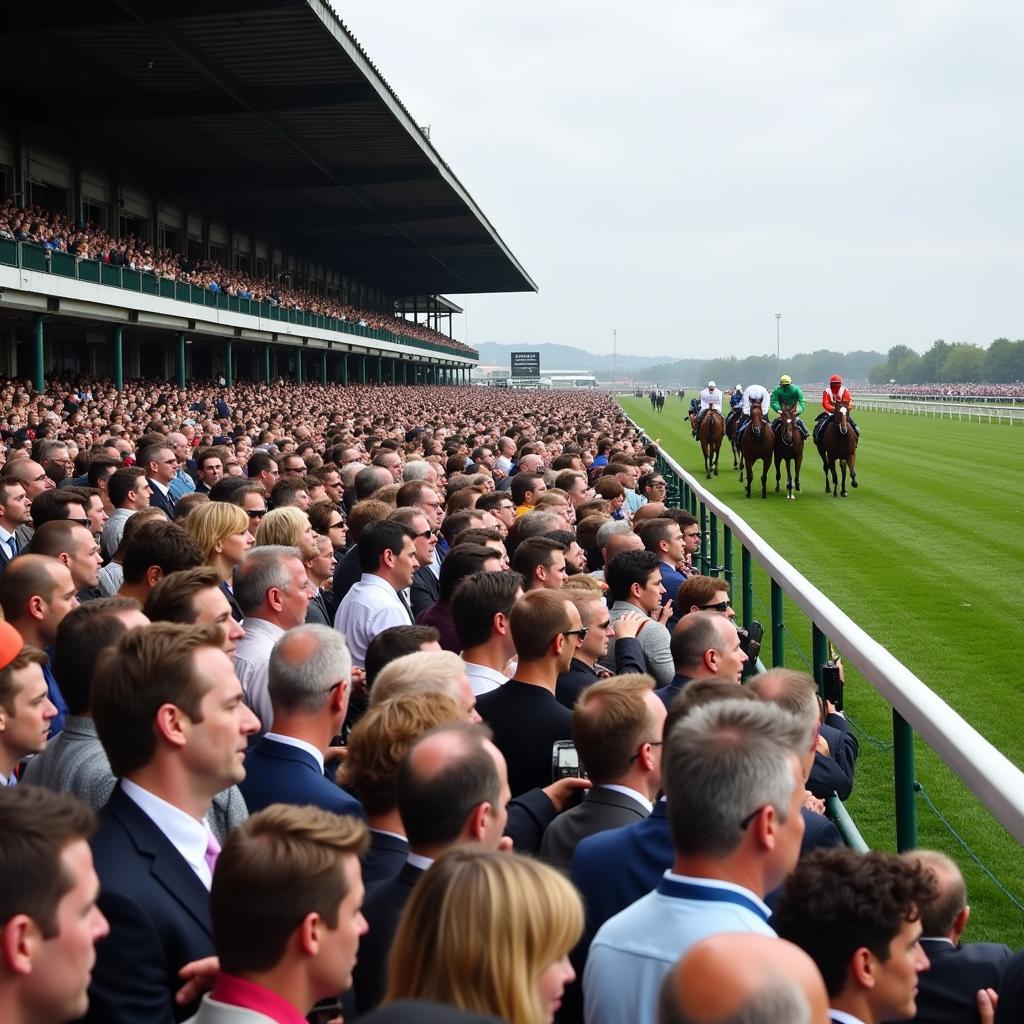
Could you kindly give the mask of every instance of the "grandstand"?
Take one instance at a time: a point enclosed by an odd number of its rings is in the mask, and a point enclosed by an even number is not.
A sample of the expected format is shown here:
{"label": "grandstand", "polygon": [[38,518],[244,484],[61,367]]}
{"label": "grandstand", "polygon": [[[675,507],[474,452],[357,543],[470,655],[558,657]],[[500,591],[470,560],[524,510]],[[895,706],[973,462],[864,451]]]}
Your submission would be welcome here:
{"label": "grandstand", "polygon": [[[452,338],[452,318],[462,310],[441,293],[529,291],[537,287],[341,21],[320,0],[224,0],[153,7],[107,0],[61,1],[11,12],[7,22],[8,58],[0,71],[7,94],[20,96],[0,117],[0,273],[0,375],[31,377],[39,390],[48,371],[101,376],[176,379],[305,380],[411,383],[468,383],[477,352]],[[38,74],[40,53],[48,54],[46,75]]]}

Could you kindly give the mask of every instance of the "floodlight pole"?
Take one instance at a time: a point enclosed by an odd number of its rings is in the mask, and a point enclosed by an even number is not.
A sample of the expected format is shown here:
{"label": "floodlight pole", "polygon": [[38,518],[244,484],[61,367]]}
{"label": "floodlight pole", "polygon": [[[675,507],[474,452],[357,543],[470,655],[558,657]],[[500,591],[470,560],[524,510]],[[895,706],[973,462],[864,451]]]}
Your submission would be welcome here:
{"label": "floodlight pole", "polygon": [[774,314],[777,322],[777,361],[781,361],[780,350],[780,329],[782,313],[778,312]]}
{"label": "floodlight pole", "polygon": [[617,329],[613,329],[613,388],[617,377]]}

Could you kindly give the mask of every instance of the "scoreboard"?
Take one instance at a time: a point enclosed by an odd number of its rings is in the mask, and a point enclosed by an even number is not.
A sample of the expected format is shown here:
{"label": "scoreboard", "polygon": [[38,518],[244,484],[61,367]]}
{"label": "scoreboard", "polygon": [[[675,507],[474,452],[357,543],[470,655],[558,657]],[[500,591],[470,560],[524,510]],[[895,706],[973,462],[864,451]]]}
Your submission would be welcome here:
{"label": "scoreboard", "polygon": [[511,354],[511,378],[540,378],[540,352],[513,352]]}

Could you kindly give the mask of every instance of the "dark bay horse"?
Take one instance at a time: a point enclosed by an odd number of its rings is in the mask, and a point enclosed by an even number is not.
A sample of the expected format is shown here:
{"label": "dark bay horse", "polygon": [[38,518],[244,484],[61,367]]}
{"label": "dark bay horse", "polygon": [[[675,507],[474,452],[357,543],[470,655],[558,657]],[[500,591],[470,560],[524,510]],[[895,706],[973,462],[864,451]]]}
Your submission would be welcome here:
{"label": "dark bay horse", "polygon": [[714,475],[718,475],[718,464],[720,449],[724,435],[724,422],[720,412],[712,406],[707,412],[701,424],[699,437],[703,453],[707,478],[709,479]]}
{"label": "dark bay horse", "polygon": [[759,461],[763,461],[763,472],[761,476],[762,499],[767,497],[767,478],[773,455],[775,444],[775,436],[771,424],[764,419],[761,403],[752,403],[750,419],[740,438],[740,448],[746,475],[745,493],[747,498],[751,498],[751,487],[755,464]]}
{"label": "dark bay horse", "polygon": [[849,469],[851,485],[855,489],[858,485],[856,475],[856,452],[858,441],[856,431],[851,428],[848,421],[848,409],[841,405],[826,422],[817,440],[817,448],[821,456],[826,478],[826,492],[837,496],[837,485],[836,462],[839,462],[841,470],[841,487],[838,492],[838,496],[847,497],[846,476]]}
{"label": "dark bay horse", "polygon": [[735,409],[727,416],[725,428],[727,438],[730,442],[733,455],[733,468],[736,469],[740,467],[739,456],[739,451],[736,439],[736,433],[741,417],[741,410]]}
{"label": "dark bay horse", "polygon": [[781,463],[785,461],[787,476],[787,499],[795,499],[795,493],[800,491],[800,471],[803,455],[804,439],[799,429],[795,427],[796,413],[794,407],[782,407],[780,417],[780,426],[775,438],[774,458],[776,477],[776,492],[780,491],[781,471]]}

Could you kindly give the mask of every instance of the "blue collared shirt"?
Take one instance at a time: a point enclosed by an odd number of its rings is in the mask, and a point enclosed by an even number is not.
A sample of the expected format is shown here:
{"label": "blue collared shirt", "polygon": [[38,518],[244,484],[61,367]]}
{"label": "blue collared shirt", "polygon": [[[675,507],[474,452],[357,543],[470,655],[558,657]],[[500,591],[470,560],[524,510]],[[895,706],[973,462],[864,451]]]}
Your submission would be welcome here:
{"label": "blue collared shirt", "polygon": [[666,870],[656,889],[607,921],[598,931],[590,949],[583,980],[585,1024],[655,1024],[660,984],[674,963],[695,943],[714,934],[746,932],[775,936],[768,923],[770,909],[753,892],[734,884],[718,880],[681,876]]}

